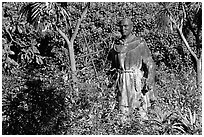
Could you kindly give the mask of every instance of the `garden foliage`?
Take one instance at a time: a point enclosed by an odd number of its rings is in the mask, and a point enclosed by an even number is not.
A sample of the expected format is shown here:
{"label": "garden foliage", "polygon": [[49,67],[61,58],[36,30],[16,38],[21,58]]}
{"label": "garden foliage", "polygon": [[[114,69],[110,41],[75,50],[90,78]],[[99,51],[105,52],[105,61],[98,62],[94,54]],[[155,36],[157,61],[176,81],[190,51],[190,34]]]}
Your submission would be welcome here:
{"label": "garden foliage", "polygon": [[[71,71],[70,60],[67,55],[69,52],[65,41],[56,30],[54,26],[58,26],[68,36],[73,34],[72,30],[75,26],[83,11],[85,3],[54,3],[55,7],[50,7],[53,14],[46,13],[42,8],[42,14],[51,16],[44,16],[41,23],[37,24],[27,19],[25,15],[22,15],[20,10],[25,3],[17,2],[7,2],[2,4],[2,75],[2,134],[42,134],[64,134],[68,135],[72,134],[87,135],[141,135],[139,134],[153,135],[202,134],[202,120],[201,93],[197,91],[196,82],[196,73],[192,58],[177,32],[158,31],[156,23],[156,14],[161,10],[161,3],[137,3],[121,2],[115,3],[91,2],[87,12],[81,23],[78,33],[74,42],[74,47],[78,81],[77,85],[78,89],[78,95],[73,89],[72,73]],[[134,24],[134,35],[143,37],[146,41],[157,67],[156,70],[156,85],[155,90],[157,101],[155,105],[149,109],[148,114],[149,120],[143,121],[141,120],[137,111],[130,117],[130,121],[124,124],[120,124],[120,112],[114,107],[118,105],[116,101],[115,82],[111,82],[111,78],[106,75],[106,71],[111,67],[107,60],[107,56],[116,39],[120,37],[118,25],[119,21],[126,16],[130,17]],[[185,35],[194,51],[197,51],[195,39],[190,30],[186,30]],[[62,13],[67,13],[67,20],[60,22],[54,17],[58,10],[62,10],[56,6],[62,7],[65,11]],[[194,17],[193,13],[197,11],[196,3],[188,3],[191,12],[190,18]],[[175,3],[175,8],[173,11],[179,12],[179,3]],[[202,49],[200,47],[197,53],[200,53]]]}

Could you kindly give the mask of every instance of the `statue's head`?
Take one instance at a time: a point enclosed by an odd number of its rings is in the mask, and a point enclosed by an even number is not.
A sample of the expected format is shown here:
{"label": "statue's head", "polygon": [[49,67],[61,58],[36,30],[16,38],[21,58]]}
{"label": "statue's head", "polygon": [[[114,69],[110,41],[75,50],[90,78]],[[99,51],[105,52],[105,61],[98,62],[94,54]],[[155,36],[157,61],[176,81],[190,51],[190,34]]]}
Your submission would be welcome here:
{"label": "statue's head", "polygon": [[123,38],[127,38],[131,33],[133,29],[133,23],[129,18],[125,18],[121,20],[120,25],[120,31],[122,35]]}

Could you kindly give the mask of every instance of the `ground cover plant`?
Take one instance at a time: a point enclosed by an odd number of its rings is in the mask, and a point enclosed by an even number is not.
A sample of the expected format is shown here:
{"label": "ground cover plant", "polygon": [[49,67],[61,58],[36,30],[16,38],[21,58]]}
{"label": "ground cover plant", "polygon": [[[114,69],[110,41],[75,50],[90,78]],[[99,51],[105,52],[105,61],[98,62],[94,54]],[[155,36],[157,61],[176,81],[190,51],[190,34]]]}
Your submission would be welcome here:
{"label": "ground cover plant", "polygon": [[[57,135],[55,134],[64,135],[202,135],[202,97],[199,65],[202,53],[202,3],[133,3],[126,2],[108,3],[103,2],[79,3],[53,3],[49,2],[45,3],[36,3],[4,2],[2,5],[2,133],[6,135]],[[121,36],[118,30],[118,22],[125,16],[130,17],[134,24],[134,31],[135,35],[143,37],[146,41],[156,64],[156,77],[155,92],[157,100],[153,106],[148,109],[148,120],[142,120],[136,110],[127,123],[121,124],[120,118],[121,114],[116,108],[117,104],[115,88],[115,84],[106,73],[110,66],[110,62],[107,61],[107,55],[110,49],[114,44],[115,40]]]}

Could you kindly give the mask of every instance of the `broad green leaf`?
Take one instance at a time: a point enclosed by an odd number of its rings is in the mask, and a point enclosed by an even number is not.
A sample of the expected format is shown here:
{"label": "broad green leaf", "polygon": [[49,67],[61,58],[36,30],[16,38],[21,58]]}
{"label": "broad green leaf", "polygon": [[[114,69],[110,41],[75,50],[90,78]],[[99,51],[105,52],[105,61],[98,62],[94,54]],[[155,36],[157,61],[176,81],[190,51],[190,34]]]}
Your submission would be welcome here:
{"label": "broad green leaf", "polygon": [[21,26],[17,26],[18,32],[21,34],[23,32],[21,28],[19,27]]}
{"label": "broad green leaf", "polygon": [[32,49],[33,53],[37,53],[40,54],[39,50],[36,48],[38,47],[32,46]]}
{"label": "broad green leaf", "polygon": [[183,132],[183,133],[187,133],[186,132],[183,128],[184,127],[176,126],[172,126],[173,129],[176,129]]}
{"label": "broad green leaf", "polygon": [[14,52],[10,50],[10,51],[7,52],[11,55],[15,55],[15,52]]}
{"label": "broad green leaf", "polygon": [[36,60],[37,64],[41,65],[42,63],[43,65],[43,61],[41,57],[37,56],[36,55]]}
{"label": "broad green leaf", "polygon": [[7,60],[7,61],[13,65],[18,66],[18,63],[12,59],[8,57]]}
{"label": "broad green leaf", "polygon": [[25,60],[28,61],[30,60],[30,58],[27,52],[25,55]]}
{"label": "broad green leaf", "polygon": [[188,109],[190,121],[190,124],[193,125],[193,115],[189,107]]}

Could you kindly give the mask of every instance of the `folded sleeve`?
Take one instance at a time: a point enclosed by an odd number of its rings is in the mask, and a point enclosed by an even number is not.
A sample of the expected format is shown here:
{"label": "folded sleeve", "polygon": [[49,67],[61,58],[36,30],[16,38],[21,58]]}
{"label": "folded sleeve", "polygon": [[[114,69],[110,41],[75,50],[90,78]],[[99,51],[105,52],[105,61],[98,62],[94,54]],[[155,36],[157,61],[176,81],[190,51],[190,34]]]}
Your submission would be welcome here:
{"label": "folded sleeve", "polygon": [[149,84],[149,86],[153,86],[155,81],[155,64],[152,58],[150,49],[147,47],[146,43],[144,43],[143,46],[142,60],[143,62],[147,67],[148,71],[147,84]]}

